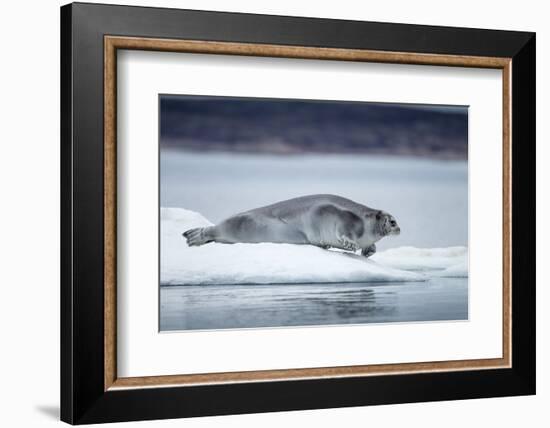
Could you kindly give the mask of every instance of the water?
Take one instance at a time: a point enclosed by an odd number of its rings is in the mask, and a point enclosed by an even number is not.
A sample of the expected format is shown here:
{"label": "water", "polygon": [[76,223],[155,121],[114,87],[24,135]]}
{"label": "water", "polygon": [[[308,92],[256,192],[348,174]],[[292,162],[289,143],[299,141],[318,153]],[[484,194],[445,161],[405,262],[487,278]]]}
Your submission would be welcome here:
{"label": "water", "polygon": [[212,329],[275,327],[399,322],[457,320],[464,320],[468,318],[467,278],[439,278],[426,282],[404,283],[384,283],[302,284],[203,286],[175,286],[161,287],[160,297],[161,305],[160,327],[162,331]]}

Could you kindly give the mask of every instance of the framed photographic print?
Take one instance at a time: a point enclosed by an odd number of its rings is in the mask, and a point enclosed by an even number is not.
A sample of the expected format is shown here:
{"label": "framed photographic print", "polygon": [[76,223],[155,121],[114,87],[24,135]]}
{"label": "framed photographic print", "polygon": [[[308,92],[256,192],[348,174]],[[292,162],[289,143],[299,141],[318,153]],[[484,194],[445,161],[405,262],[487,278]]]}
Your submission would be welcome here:
{"label": "framed photographic print", "polygon": [[535,394],[535,35],[531,33],[75,3],[61,8],[61,189],[62,195],[61,386],[62,420],[75,424]]}

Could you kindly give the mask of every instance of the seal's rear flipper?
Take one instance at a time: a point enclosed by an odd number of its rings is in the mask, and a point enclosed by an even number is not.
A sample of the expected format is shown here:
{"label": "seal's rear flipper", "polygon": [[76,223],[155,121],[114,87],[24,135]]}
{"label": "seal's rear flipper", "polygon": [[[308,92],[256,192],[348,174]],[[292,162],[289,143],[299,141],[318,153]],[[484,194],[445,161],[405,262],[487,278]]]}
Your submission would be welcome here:
{"label": "seal's rear flipper", "polygon": [[208,232],[208,228],[196,228],[185,231],[182,235],[186,238],[188,246],[199,246],[213,241]]}

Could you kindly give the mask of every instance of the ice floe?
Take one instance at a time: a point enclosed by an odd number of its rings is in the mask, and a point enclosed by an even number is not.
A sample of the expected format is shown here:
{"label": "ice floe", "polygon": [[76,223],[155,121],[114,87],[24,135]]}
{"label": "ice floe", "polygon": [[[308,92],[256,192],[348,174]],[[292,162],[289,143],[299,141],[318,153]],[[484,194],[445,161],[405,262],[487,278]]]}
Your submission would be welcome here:
{"label": "ice floe", "polygon": [[380,252],[368,259],[359,255],[339,251],[325,250],[313,246],[263,243],[259,244],[222,244],[212,243],[197,247],[188,247],[182,233],[188,229],[213,225],[206,218],[196,212],[180,208],[161,208],[161,284],[168,285],[258,284],[365,282],[395,282],[426,281],[432,276],[461,277],[467,276],[467,249],[463,247],[424,249],[409,247],[396,248]]}
{"label": "ice floe", "polygon": [[435,276],[456,277],[468,277],[468,251],[466,247],[460,246],[454,247],[425,249],[427,248],[403,247],[390,249],[377,253],[370,258],[382,265],[404,270],[421,272],[428,271]]}

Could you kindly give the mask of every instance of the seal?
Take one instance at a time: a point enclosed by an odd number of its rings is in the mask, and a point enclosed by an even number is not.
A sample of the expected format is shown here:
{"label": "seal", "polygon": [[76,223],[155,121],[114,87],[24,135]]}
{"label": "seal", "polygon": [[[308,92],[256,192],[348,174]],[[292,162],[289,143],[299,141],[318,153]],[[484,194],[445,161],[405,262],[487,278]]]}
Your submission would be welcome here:
{"label": "seal", "polygon": [[340,196],[332,195],[309,195],[283,201],[237,214],[214,226],[187,230],[183,234],[189,246],[198,246],[213,242],[226,244],[243,243],[281,243],[301,245],[311,245],[327,249],[336,248],[355,252],[360,248],[362,256],[369,257],[376,252],[375,243],[387,235],[399,235],[401,229],[392,215],[384,211],[371,208]]}

